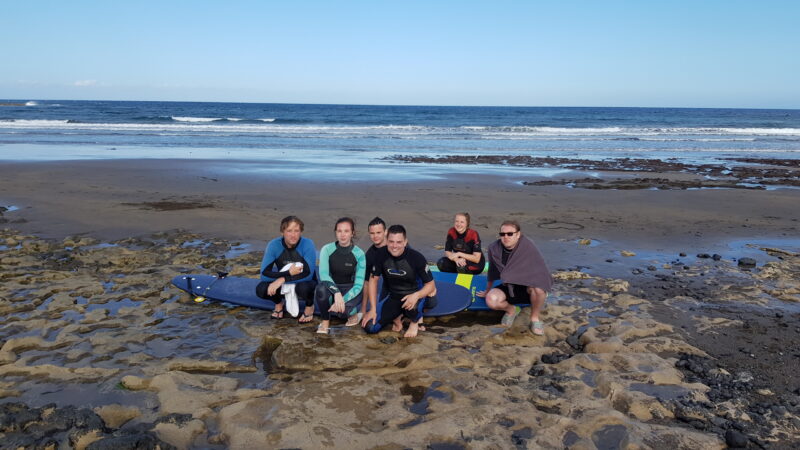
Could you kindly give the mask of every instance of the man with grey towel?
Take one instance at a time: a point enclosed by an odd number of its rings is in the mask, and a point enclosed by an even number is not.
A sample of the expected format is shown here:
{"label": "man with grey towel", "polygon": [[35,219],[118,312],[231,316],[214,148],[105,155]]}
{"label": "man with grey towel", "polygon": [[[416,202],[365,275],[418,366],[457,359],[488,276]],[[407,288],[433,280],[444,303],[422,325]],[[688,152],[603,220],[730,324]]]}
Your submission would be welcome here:
{"label": "man with grey towel", "polygon": [[[522,235],[519,223],[513,220],[506,220],[501,225],[498,239],[488,246],[489,268],[487,278],[487,291],[477,292],[478,296],[486,298],[487,305],[492,309],[505,311],[501,324],[509,328],[521,310],[520,305],[531,304],[530,328],[534,335],[544,335],[544,327],[539,315],[548,293],[552,287],[553,281],[550,271],[536,245],[528,238]],[[492,287],[494,282],[499,279],[503,282],[500,286]]]}

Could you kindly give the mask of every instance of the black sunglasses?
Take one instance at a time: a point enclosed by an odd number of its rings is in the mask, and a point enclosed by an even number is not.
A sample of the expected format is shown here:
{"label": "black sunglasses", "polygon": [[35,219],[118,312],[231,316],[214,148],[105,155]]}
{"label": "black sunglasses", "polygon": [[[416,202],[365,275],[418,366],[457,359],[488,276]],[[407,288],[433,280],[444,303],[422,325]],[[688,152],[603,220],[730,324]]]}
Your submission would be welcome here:
{"label": "black sunglasses", "polygon": [[498,233],[500,237],[507,236],[513,236],[516,232],[516,231],[514,232],[500,232]]}

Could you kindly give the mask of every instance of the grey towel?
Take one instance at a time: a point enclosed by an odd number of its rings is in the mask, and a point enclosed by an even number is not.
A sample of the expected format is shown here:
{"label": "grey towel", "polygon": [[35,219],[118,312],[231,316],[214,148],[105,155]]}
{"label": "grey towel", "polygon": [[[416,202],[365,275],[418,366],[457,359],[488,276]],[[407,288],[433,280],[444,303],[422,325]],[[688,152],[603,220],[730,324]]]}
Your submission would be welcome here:
{"label": "grey towel", "polygon": [[512,284],[537,287],[549,292],[552,287],[553,281],[550,271],[536,245],[525,236],[521,235],[518,244],[509,257],[506,266],[502,262],[502,242],[498,239],[490,245],[488,251],[490,264],[488,277],[494,280],[500,279],[504,284]]}

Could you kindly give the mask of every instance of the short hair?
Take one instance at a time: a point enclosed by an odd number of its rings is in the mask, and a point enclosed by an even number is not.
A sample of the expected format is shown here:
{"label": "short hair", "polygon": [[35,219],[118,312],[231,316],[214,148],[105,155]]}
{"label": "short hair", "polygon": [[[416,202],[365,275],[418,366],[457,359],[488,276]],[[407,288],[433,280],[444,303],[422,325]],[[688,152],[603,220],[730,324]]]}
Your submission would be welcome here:
{"label": "short hair", "polygon": [[516,220],[510,219],[503,221],[500,227],[507,226],[512,226],[514,227],[516,231],[520,231],[521,228],[519,223]]}
{"label": "short hair", "polygon": [[339,224],[343,223],[347,223],[351,226],[351,230],[355,235],[355,223],[353,219],[348,217],[342,217],[337,220],[334,227],[334,232],[337,229]]}
{"label": "short hair", "polygon": [[469,227],[471,222],[470,214],[466,212],[459,212],[454,215],[457,216],[461,215],[461,216],[465,217],[467,223],[467,227]]}
{"label": "short hair", "polygon": [[402,234],[405,239],[407,236],[405,227],[401,225],[397,225],[393,225],[388,228],[388,233],[386,234]]}
{"label": "short hair", "polygon": [[284,232],[289,225],[293,222],[298,224],[302,233],[304,230],[304,225],[303,221],[296,216],[292,215],[282,218],[280,225],[280,233]]}
{"label": "short hair", "polygon": [[386,230],[386,224],[384,220],[377,216],[369,222],[368,227],[370,227],[376,225],[382,225]]}

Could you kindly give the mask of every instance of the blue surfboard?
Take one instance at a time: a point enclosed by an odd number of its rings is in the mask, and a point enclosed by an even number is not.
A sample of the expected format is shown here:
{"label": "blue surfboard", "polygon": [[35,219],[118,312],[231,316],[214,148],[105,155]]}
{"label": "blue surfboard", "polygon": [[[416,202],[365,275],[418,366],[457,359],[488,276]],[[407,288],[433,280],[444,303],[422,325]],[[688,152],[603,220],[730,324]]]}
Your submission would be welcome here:
{"label": "blue surfboard", "polygon": [[[487,282],[487,278],[485,274],[474,275],[470,274],[465,274],[441,272],[434,268],[432,268],[431,272],[438,288],[440,282],[448,284],[452,284],[460,286],[468,290],[470,294],[470,303],[466,309],[480,311],[491,309],[486,305],[485,299],[476,295],[477,292],[486,291]],[[495,284],[496,287],[500,282],[499,280]]]}
{"label": "blue surfboard", "polygon": [[[175,276],[172,281],[173,285],[195,297],[200,297],[211,300],[265,310],[274,310],[276,303],[261,298],[256,295],[256,287],[260,281],[259,279],[246,278],[230,276],[222,277],[208,275],[191,274]],[[447,281],[436,281],[438,303],[434,308],[424,311],[424,316],[432,317],[453,314],[468,308],[473,301],[473,296],[467,288]],[[300,308],[304,308],[304,302],[300,300]],[[380,285],[377,292],[381,292]],[[315,311],[316,315],[320,311]]]}

